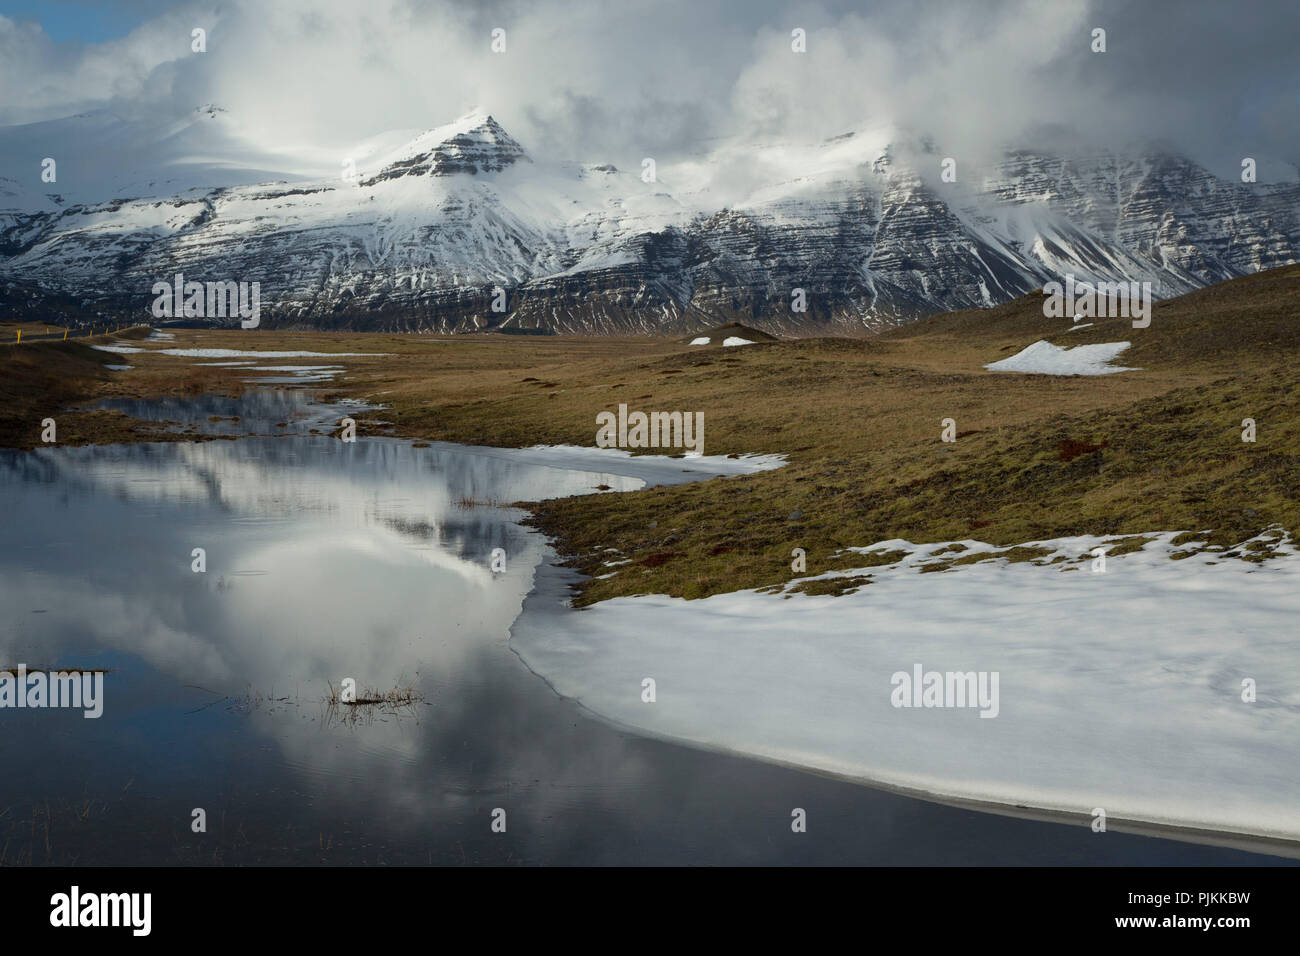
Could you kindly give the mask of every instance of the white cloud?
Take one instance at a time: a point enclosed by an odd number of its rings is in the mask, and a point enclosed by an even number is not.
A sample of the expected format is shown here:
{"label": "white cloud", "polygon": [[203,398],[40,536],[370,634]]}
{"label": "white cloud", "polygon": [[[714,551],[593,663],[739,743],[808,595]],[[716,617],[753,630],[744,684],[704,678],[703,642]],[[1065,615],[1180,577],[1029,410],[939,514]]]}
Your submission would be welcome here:
{"label": "white cloud", "polygon": [[[1125,146],[1134,139],[1169,139],[1226,167],[1248,154],[1300,161],[1300,74],[1291,55],[1300,15],[1290,2],[1185,3],[1176,10],[1104,0],[1064,0],[1050,5],[1020,0],[973,4],[944,0],[886,0],[866,10],[854,3],[785,4],[761,0],[700,4],[694,0],[541,0],[536,3],[357,0],[231,0],[216,7],[180,3],[121,39],[93,45],[54,44],[36,27],[0,17],[0,122],[23,122],[106,106],[124,115],[184,113],[203,103],[220,103],[262,146],[340,149],[383,130],[437,126],[478,105],[492,113],[532,151],[638,166],[643,155],[666,159],[699,151],[720,138],[779,137],[808,141],[878,122],[893,122],[932,136],[945,154],[970,158],[1002,143],[1068,135],[1100,145]],[[190,53],[190,29],[208,29],[208,53]],[[808,31],[808,53],[792,53],[789,32],[796,26]],[[1092,27],[1108,29],[1106,54],[1089,51]],[[507,52],[491,53],[491,30],[506,29]]]}

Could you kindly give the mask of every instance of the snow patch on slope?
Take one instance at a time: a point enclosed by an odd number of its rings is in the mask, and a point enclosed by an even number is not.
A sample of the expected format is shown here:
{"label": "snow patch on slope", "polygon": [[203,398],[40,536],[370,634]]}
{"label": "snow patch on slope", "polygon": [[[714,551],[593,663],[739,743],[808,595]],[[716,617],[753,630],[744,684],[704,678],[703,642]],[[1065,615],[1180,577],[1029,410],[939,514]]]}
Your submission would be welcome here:
{"label": "snow patch on slope", "polygon": [[1027,347],[1015,355],[997,362],[986,364],[985,368],[992,371],[1056,375],[1100,375],[1140,369],[1113,366],[1109,363],[1130,346],[1129,342],[1106,343],[1068,347],[1054,346],[1043,339]]}

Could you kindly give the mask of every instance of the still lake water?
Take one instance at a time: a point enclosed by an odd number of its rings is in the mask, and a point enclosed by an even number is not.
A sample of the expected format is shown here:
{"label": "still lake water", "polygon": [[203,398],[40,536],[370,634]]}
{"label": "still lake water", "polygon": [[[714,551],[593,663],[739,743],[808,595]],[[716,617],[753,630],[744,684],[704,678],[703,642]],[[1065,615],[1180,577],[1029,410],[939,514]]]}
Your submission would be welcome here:
{"label": "still lake water", "polygon": [[[140,417],[196,422],[203,432],[293,436],[0,453],[4,529],[0,544],[0,666],[108,668],[101,719],[66,710],[0,710],[0,862],[114,864],[1260,864],[1292,862],[1239,851],[1019,819],[943,806],[816,775],[628,734],[598,721],[555,693],[510,651],[509,630],[548,552],[543,537],[519,525],[511,501],[641,487],[639,478],[559,467],[506,451],[365,438],[351,445],[318,435],[350,410],[309,405],[302,391],[258,389],[241,398],[115,404]],[[380,690],[410,684],[423,698],[409,707],[331,708],[324,698],[345,676]],[[792,807],[808,811],[808,832],[791,833]],[[505,573],[489,569],[494,547],[507,553]],[[193,809],[206,811],[207,833],[191,831]],[[206,572],[191,571],[194,548],[206,549]],[[494,809],[506,811],[506,833],[491,831]]]}

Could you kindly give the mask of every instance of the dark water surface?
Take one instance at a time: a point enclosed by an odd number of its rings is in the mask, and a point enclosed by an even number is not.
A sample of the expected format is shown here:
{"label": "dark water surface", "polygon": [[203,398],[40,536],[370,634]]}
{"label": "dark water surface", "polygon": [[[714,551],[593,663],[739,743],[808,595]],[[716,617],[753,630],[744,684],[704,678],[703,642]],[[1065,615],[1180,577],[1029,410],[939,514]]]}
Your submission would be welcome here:
{"label": "dark water surface", "polygon": [[[311,407],[302,393],[258,390],[242,398],[131,406],[130,414],[199,422],[204,431],[232,430],[206,417],[239,415],[244,428],[289,437],[0,453],[4,529],[0,547],[0,666],[106,668],[103,717],[87,720],[76,710],[0,710],[0,861],[9,863],[760,864],[1250,864],[1290,862],[1245,852],[1006,817],[937,805],[803,772],[628,735],[584,714],[528,671],[510,650],[507,634],[546,552],[543,538],[519,526],[510,501],[640,487],[639,479],[532,463],[509,452],[362,439],[353,445],[309,433],[356,409]],[[345,676],[382,691],[409,684],[422,698],[407,707],[330,707],[325,697]],[[808,832],[790,832],[792,807],[807,810]],[[206,810],[207,833],[191,831],[193,809]],[[505,573],[489,569],[494,547],[507,553]],[[206,549],[206,572],[191,570],[194,548]],[[491,831],[496,808],[505,810],[506,833]]]}

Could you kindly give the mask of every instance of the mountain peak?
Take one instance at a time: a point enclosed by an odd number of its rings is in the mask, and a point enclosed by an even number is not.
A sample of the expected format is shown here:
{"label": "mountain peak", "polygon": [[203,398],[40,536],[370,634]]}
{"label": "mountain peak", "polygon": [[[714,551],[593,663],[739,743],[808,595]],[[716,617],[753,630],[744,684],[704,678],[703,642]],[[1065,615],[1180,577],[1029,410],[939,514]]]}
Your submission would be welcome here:
{"label": "mountain peak", "polygon": [[486,124],[498,125],[490,113],[480,107],[475,107],[458,117],[449,127],[474,127]]}
{"label": "mountain peak", "polygon": [[521,145],[510,136],[492,116],[484,111],[475,109],[449,124],[431,129],[413,139],[372,178],[362,184],[367,185],[408,176],[442,176],[464,173],[473,175],[503,170],[526,156]]}

